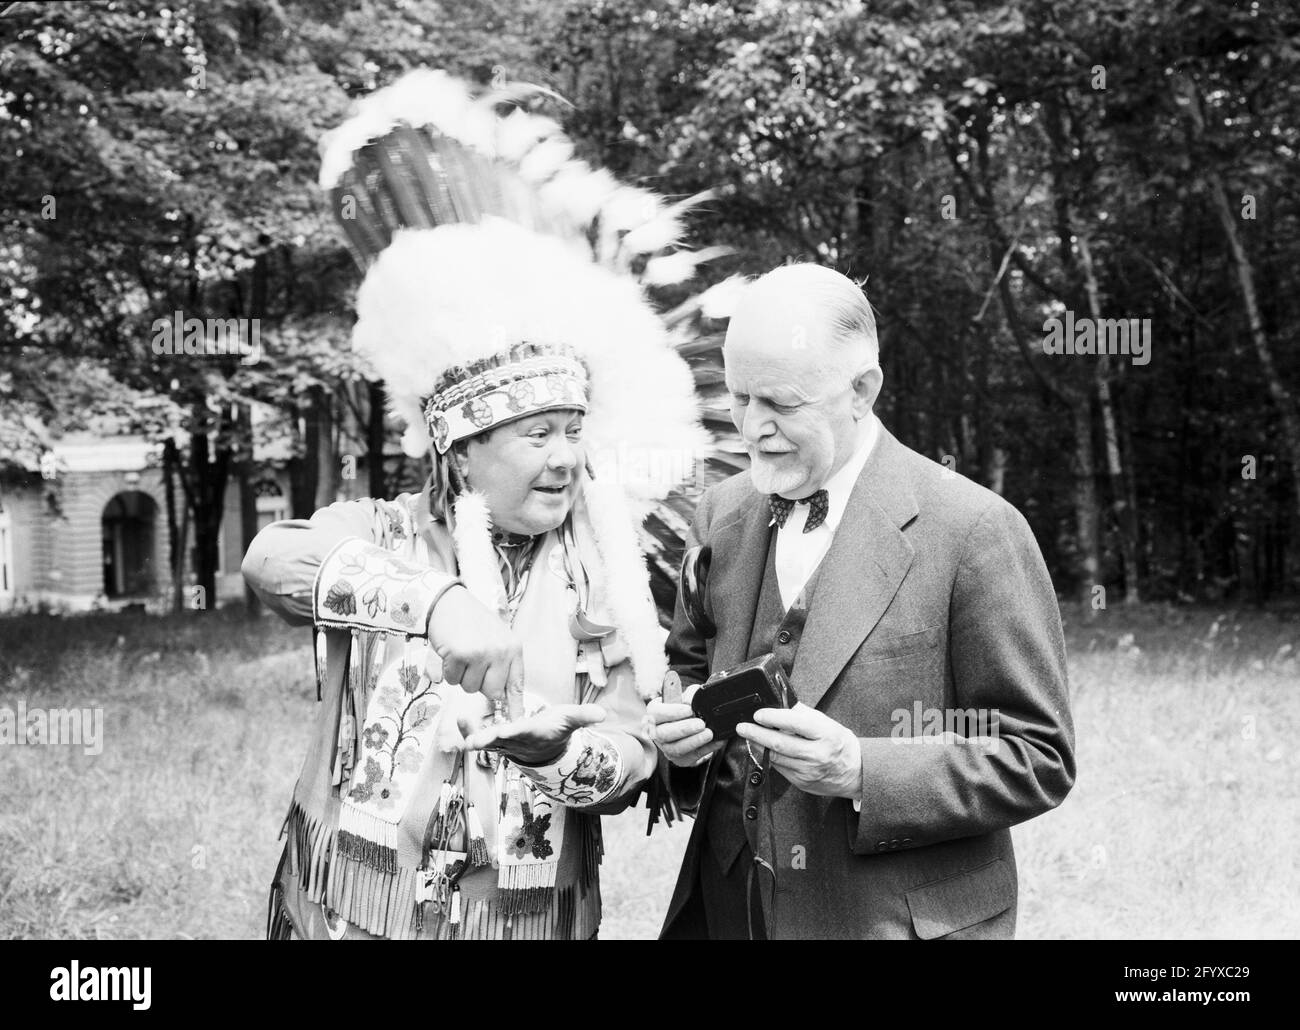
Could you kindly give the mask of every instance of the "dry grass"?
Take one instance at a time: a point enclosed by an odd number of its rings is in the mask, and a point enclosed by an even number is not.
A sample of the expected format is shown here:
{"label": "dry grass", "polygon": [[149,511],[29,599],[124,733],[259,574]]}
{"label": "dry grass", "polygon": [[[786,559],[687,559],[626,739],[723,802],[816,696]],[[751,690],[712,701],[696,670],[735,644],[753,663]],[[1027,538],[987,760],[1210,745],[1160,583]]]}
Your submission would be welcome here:
{"label": "dry grass", "polygon": [[[104,708],[104,750],[96,757],[68,747],[5,747],[0,760],[0,936],[30,938],[256,938],[262,934],[266,888],[280,850],[276,839],[315,706],[306,634],[268,618],[249,622],[233,610],[162,619],[128,615],[64,619],[30,616],[0,620],[0,705]],[[1300,926],[1300,766],[1293,743],[1300,731],[1300,642],[1296,614],[1146,610],[1108,613],[1094,624],[1068,627],[1081,777],[1063,808],[1015,830],[1022,891],[1020,937],[1295,937]],[[653,937],[671,892],[688,827],[645,836],[644,808],[606,822],[604,939]]]}
{"label": "dry grass", "polygon": [[1151,611],[1110,614],[1096,629],[1071,632],[1071,666],[1080,773],[1074,791],[1061,808],[1015,830],[1022,892],[1020,935],[1027,938],[1215,938],[1296,937],[1300,929],[1300,767],[1294,742],[1300,732],[1300,623],[1294,613],[1241,613]]}
{"label": "dry grass", "polygon": [[[5,747],[0,812],[0,935],[45,938],[256,937],[265,918],[265,889],[279,854],[275,840],[302,752],[315,691],[301,660],[303,637],[272,622],[249,623],[223,611],[158,620],[142,616],[104,616],[62,620],[25,616],[0,625],[1,702],[13,706],[17,695],[44,707],[104,707],[103,754],[89,757],[73,747]],[[275,654],[297,644],[301,652]]]}

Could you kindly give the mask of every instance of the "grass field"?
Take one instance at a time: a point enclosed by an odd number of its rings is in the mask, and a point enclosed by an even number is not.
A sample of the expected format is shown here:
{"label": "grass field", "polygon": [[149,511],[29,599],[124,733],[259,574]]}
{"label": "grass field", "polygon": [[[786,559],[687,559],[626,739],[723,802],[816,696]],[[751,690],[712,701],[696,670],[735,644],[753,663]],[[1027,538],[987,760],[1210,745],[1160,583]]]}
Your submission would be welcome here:
{"label": "grass field", "polygon": [[[0,619],[0,706],[104,708],[103,753],[87,756],[80,747],[0,746],[0,938],[260,938],[264,928],[266,889],[280,850],[276,839],[316,705],[306,630],[290,630],[271,616],[249,621],[235,609],[165,618],[126,614],[68,618],[22,616]],[[1106,612],[1090,624],[1066,612],[1078,747],[1079,781],[1062,808],[1014,830],[1021,874],[1020,938],[1243,938],[1300,936],[1300,636],[1300,613],[1147,608]],[[670,895],[688,826],[645,837],[645,810],[606,820],[603,938],[643,938],[655,935]]]}

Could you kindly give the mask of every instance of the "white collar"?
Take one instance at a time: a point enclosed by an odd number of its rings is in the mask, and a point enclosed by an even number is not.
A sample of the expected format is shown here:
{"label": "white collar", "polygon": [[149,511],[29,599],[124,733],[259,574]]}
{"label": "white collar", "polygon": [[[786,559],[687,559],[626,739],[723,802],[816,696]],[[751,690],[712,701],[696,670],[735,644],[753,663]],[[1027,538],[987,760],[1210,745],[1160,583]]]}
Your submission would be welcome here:
{"label": "white collar", "polygon": [[[860,429],[861,438],[856,449],[842,467],[828,479],[824,485],[828,495],[828,508],[824,524],[833,535],[842,519],[855,485],[863,470],[879,438],[881,425],[873,412],[868,415]],[[797,529],[801,532],[806,519],[807,507],[796,505],[782,531]],[[795,511],[800,512],[801,517],[795,518]]]}
{"label": "white collar", "polygon": [[841,469],[831,476],[825,485],[828,495],[828,508],[826,524],[833,533],[841,521],[856,483],[879,437],[879,423],[873,412],[868,414],[862,429],[862,439],[857,449]]}

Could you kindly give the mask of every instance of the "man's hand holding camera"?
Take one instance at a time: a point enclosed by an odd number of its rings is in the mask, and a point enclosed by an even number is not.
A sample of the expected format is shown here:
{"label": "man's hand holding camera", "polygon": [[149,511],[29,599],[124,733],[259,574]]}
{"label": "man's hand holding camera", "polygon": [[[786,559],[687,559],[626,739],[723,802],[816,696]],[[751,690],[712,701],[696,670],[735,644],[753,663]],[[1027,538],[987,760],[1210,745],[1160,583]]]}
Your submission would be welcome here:
{"label": "man's hand holding camera", "polygon": [[861,747],[857,738],[849,729],[818,710],[801,703],[790,709],[765,708],[756,711],[755,723],[741,723],[737,728],[738,734],[753,746],[767,748],[771,753],[772,766],[797,788],[814,795],[855,799],[860,795],[861,763]]}
{"label": "man's hand holding camera", "polygon": [[[739,735],[755,746],[771,750],[772,766],[796,787],[810,794],[855,799],[860,794],[861,750],[858,739],[848,728],[808,705],[798,704],[793,709],[763,708],[754,713],[755,723],[743,722],[736,728]],[[682,767],[699,766],[723,748],[727,742],[713,740],[712,731],[694,714],[690,702],[694,686],[680,703],[651,702],[648,709],[655,722],[654,737],[659,748],[672,764]]]}
{"label": "man's hand holding camera", "polygon": [[670,703],[659,700],[650,701],[648,711],[654,721],[654,739],[661,752],[676,766],[691,767],[700,765],[725,746],[726,741],[714,741],[712,731],[706,727],[704,721],[694,714],[690,702],[698,686],[693,686],[686,691],[681,703]]}

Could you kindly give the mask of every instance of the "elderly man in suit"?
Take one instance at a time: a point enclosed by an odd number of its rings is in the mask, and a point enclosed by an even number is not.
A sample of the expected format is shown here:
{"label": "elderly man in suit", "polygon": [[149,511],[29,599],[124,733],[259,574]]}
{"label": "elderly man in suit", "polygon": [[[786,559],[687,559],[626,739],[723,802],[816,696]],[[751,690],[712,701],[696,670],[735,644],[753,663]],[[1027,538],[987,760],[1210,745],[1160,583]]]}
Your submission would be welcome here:
{"label": "elderly man in suit", "polygon": [[[862,291],[843,275],[812,264],[778,268],[747,286],[729,325],[723,352],[733,419],[747,446],[752,468],[708,490],[699,506],[686,545],[711,548],[703,632],[679,596],[668,646],[671,665],[688,689],[683,703],[653,702],[656,741],[671,763],[676,790],[697,816],[661,938],[1010,938],[1016,926],[1017,876],[1009,827],[1059,805],[1073,784],[1075,768],[1063,638],[1055,592],[1025,518],[999,496],[906,448],[882,426],[872,410],[882,385],[874,319]],[[791,709],[763,708],[729,741],[716,741],[690,708],[691,692],[710,675],[769,652],[775,655],[799,699]]]}

